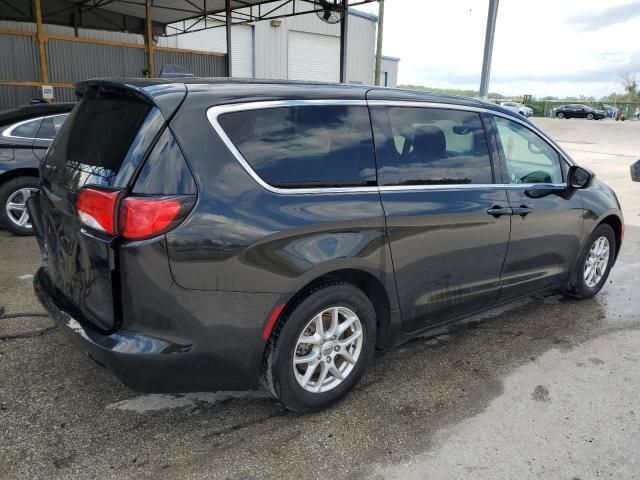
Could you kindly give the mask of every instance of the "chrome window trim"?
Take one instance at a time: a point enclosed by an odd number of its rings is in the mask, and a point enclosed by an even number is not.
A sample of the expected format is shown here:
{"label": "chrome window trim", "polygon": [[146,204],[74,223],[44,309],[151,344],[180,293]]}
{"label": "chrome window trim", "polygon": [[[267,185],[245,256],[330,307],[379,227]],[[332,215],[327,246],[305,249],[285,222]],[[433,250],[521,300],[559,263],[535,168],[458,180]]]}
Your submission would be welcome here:
{"label": "chrome window trim", "polygon": [[516,122],[531,130],[543,139],[562,157],[571,165],[574,164],[568,155],[551,139],[543,132],[530,122],[509,114],[487,108],[446,103],[432,102],[398,101],[394,100],[372,100],[368,101],[368,106],[387,106],[410,107],[436,108],[443,109],[469,111],[480,113],[484,113],[505,118]]}
{"label": "chrome window trim", "polygon": [[51,139],[46,139],[35,137],[25,137],[12,134],[14,130],[20,126],[33,121],[41,120],[41,121],[47,118],[53,118],[68,115],[68,113],[61,113],[57,114],[49,115],[44,115],[39,117],[35,117],[23,120],[10,126],[1,132],[4,138],[12,138],[26,140],[53,140]]}
{"label": "chrome window trim", "polygon": [[207,109],[207,117],[210,123],[223,142],[246,171],[261,187],[273,193],[282,194],[320,194],[343,193],[378,193],[378,186],[346,187],[295,188],[289,189],[275,187],[264,181],[255,171],[232,142],[218,121],[219,116],[226,113],[251,110],[300,106],[325,106],[329,105],[344,106],[367,106],[367,102],[363,100],[287,100],[285,101],[266,101],[215,106]]}
{"label": "chrome window trim", "polygon": [[[247,173],[263,188],[272,193],[289,195],[369,193],[434,190],[465,190],[499,188],[509,189],[530,188],[538,184],[504,184],[500,183],[484,184],[450,184],[428,185],[394,185],[380,186],[295,188],[287,189],[272,186],[263,180],[250,165],[233,143],[218,121],[220,115],[233,112],[273,108],[304,106],[325,106],[329,105],[344,106],[386,106],[432,108],[467,111],[496,115],[517,122],[530,129],[543,138],[556,151],[572,165],[573,163],[555,143],[533,125],[508,114],[486,108],[445,103],[404,101],[400,100],[366,100],[313,99],[309,100],[294,100],[262,101],[227,104],[210,107],[206,113],[209,122],[222,141]],[[549,184],[550,188],[566,188],[566,182],[556,184]]]}
{"label": "chrome window trim", "polygon": [[378,186],[380,192],[416,191],[433,190],[445,191],[446,190],[474,190],[497,189],[529,189],[535,186],[539,188],[543,185],[547,186],[551,189],[563,189],[567,187],[566,183],[538,184],[533,183],[521,184],[510,184],[495,183],[491,184],[449,184],[427,185],[396,185]]}

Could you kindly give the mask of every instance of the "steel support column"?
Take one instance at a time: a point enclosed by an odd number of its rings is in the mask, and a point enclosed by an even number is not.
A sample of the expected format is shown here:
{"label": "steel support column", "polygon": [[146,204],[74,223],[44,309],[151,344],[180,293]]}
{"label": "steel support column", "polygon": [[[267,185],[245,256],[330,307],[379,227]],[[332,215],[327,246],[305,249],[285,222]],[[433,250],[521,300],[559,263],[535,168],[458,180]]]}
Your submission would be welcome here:
{"label": "steel support column", "polygon": [[155,69],[153,47],[152,17],[152,0],[146,0],[145,5],[145,41],[146,47],[147,65],[147,69],[149,77],[154,77],[155,73]]}
{"label": "steel support column", "polygon": [[493,46],[498,7],[499,0],[490,0],[489,5],[486,30],[482,70],[480,88],[480,98],[486,100],[488,96]]}
{"label": "steel support column", "polygon": [[342,11],[343,13],[340,28],[340,83],[347,83],[347,61],[348,29],[348,0],[342,0]]}
{"label": "steel support column", "polygon": [[227,54],[226,58],[227,70],[227,77],[233,77],[232,68],[232,48],[231,29],[232,25],[231,6],[231,0],[225,0],[226,26],[225,24],[226,32],[226,38]]}

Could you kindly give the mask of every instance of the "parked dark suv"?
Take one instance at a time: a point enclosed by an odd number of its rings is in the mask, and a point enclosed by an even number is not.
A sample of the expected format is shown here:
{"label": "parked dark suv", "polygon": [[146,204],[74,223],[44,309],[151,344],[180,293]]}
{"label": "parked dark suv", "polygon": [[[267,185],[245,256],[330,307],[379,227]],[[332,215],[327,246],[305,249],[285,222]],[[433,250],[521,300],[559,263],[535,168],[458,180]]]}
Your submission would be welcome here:
{"label": "parked dark suv", "polygon": [[90,81],[78,85],[80,102],[67,119],[41,167],[42,189],[27,202],[45,262],[35,277],[35,290],[47,309],[95,361],[111,369],[125,384],[141,391],[237,390],[263,385],[290,410],[303,411],[324,407],[347,393],[363,375],[375,350],[394,346],[426,330],[532,293],[562,291],[579,298],[593,297],[603,286],[623,240],[623,220],[614,191],[575,164],[555,143],[522,116],[501,107],[471,99],[361,86],[237,82],[193,79],[188,83],[156,80]]}
{"label": "parked dark suv", "polygon": [[0,112],[0,226],[18,235],[33,235],[32,227],[25,206],[26,200],[38,187],[38,166],[58,130],[73,107],[73,103],[60,103],[56,104],[38,103]]}

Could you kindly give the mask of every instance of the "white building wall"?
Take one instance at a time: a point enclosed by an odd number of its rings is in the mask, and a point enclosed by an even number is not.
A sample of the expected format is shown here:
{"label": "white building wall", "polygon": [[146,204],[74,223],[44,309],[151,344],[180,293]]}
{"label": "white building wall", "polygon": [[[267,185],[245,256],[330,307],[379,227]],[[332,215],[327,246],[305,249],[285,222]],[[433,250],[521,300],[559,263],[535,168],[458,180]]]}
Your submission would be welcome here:
{"label": "white building wall", "polygon": [[[386,87],[396,87],[398,79],[398,67],[399,59],[392,57],[385,57],[383,56],[381,60],[381,78],[379,82],[381,86],[385,86],[384,81],[385,73],[386,71],[387,83]],[[374,73],[375,71],[375,57],[374,59]]]}
{"label": "white building wall", "polygon": [[348,22],[347,65],[347,81],[361,83],[370,85],[374,83],[375,59],[376,33],[377,22],[362,18],[354,15],[350,15]]}
{"label": "white building wall", "polygon": [[[340,38],[340,25],[323,22],[315,13],[292,17],[282,18],[279,27],[272,26],[270,21],[264,21],[256,23],[255,38],[256,78],[288,79],[288,55],[289,31],[304,32]],[[348,19],[347,68],[347,81],[368,84],[372,84],[374,67],[372,58],[375,50],[376,32],[376,22],[351,14]],[[309,58],[308,62],[322,63],[323,58]],[[337,54],[339,55],[339,44]]]}
{"label": "white building wall", "polygon": [[[280,26],[272,26],[271,21],[267,20],[252,24],[253,32],[253,77],[288,80],[289,64],[288,66],[290,32],[303,32],[340,38],[340,25],[323,22],[314,12],[313,13],[278,19]],[[376,38],[376,21],[350,14],[348,19],[347,72],[347,81],[368,84],[373,84],[374,62],[373,58]],[[159,45],[173,47],[226,53],[226,35],[224,27],[198,31],[171,37],[159,37]],[[247,69],[236,65],[236,60],[242,56],[246,57],[246,43],[237,39],[237,29],[249,28],[245,26],[237,26],[232,28],[233,61],[232,72],[234,76],[250,76]],[[314,63],[312,73],[322,66],[323,58],[308,58],[307,60]],[[278,14],[293,13],[293,6],[288,4],[277,10]],[[312,9],[312,6],[297,2],[297,12],[302,8]],[[336,52],[328,52],[332,57],[339,54],[339,42]],[[323,80],[316,77],[308,79]]]}
{"label": "white building wall", "polygon": [[[226,36],[226,29],[222,26],[168,37],[158,37],[158,46],[223,53],[227,53]],[[254,77],[254,34],[252,25],[237,25],[232,28],[232,71],[234,77]],[[185,29],[195,21],[180,22],[180,28]],[[224,22],[208,21],[208,25],[224,25]],[[201,21],[195,28],[203,28]],[[167,33],[172,33],[172,29],[168,26]]]}

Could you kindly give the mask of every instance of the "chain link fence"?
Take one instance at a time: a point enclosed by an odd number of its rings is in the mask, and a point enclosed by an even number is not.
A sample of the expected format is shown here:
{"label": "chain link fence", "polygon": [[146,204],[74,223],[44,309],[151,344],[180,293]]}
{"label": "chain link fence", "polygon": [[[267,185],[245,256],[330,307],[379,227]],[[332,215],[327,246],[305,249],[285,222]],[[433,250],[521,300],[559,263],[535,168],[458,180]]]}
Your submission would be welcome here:
{"label": "chain link fence", "polygon": [[572,102],[568,101],[530,101],[525,103],[525,105],[533,110],[533,116],[544,117],[550,116],[552,110],[561,106],[571,104],[577,104],[586,105],[599,110],[608,111],[612,107],[619,110],[628,119],[637,118],[635,114],[637,109],[640,108],[640,103],[636,102],[611,103],[603,102],[594,102],[576,101]]}

